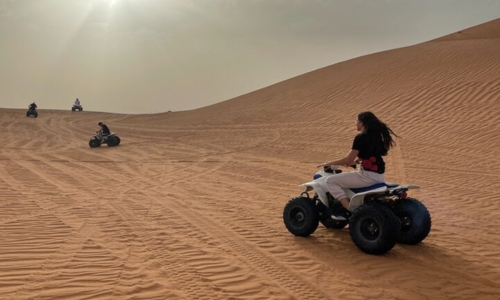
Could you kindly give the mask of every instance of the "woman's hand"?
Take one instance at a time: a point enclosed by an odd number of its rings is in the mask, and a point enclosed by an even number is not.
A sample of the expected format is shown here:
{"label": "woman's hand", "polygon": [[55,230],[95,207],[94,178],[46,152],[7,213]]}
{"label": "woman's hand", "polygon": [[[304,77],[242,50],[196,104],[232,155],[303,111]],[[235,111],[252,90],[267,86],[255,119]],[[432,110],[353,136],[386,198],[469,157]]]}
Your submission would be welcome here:
{"label": "woman's hand", "polygon": [[330,163],[329,165],[328,162],[323,162],[325,163],[322,163],[316,167],[318,168],[323,167],[323,168],[327,168],[330,167]]}

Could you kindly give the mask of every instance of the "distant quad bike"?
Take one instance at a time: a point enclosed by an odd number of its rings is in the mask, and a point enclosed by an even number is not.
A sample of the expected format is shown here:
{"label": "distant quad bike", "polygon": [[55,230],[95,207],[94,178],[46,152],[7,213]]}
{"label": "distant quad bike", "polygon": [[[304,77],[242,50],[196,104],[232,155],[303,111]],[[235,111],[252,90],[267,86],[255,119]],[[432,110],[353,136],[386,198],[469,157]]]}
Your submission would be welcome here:
{"label": "distant quad bike", "polygon": [[[297,236],[306,237],[314,233],[320,222],[327,228],[342,229],[348,224],[351,238],[354,243],[359,249],[368,254],[381,255],[391,250],[397,243],[414,245],[419,243],[427,237],[431,228],[431,216],[426,207],[418,200],[407,196],[407,190],[416,189],[420,186],[411,184],[402,185],[386,182],[377,184],[364,188],[344,189],[350,201],[348,210],[352,213],[347,220],[338,221],[331,218],[332,213],[342,208],[341,203],[332,197],[328,191],[325,184],[326,178],[334,173],[343,172],[336,166],[315,173],[313,181],[302,184],[306,189],[299,196],[288,201],[284,208],[283,215],[283,220],[288,231]],[[314,196],[310,197],[309,192],[315,190]]]}
{"label": "distant quad bike", "polygon": [[83,111],[83,109],[82,105],[76,105],[74,104],[71,109],[73,111]]}
{"label": "distant quad bike", "polygon": [[114,133],[112,133],[106,136],[101,141],[99,131],[95,132],[89,141],[89,146],[92,148],[100,147],[102,143],[103,144],[107,144],[110,147],[117,146],[119,145],[121,141],[118,135]]}
{"label": "distant quad bike", "polygon": [[35,118],[39,117],[38,116],[38,114],[37,109],[33,108],[33,109],[31,108],[30,107],[26,113],[27,118],[28,117],[32,117],[31,116]]}

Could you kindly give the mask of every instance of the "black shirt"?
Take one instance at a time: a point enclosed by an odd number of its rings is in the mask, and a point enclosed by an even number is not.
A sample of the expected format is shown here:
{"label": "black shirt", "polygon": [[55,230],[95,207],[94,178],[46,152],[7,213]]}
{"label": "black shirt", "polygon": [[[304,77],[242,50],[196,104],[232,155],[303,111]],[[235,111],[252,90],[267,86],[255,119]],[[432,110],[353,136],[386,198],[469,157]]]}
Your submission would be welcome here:
{"label": "black shirt", "polygon": [[101,126],[103,135],[109,135],[110,133],[110,131],[108,127],[106,126],[108,125],[102,124]]}
{"label": "black shirt", "polygon": [[364,170],[376,172],[382,175],[385,171],[385,163],[381,155],[376,154],[376,148],[365,133],[361,133],[356,136],[353,142],[352,149],[359,151],[358,156],[363,162],[361,164]]}

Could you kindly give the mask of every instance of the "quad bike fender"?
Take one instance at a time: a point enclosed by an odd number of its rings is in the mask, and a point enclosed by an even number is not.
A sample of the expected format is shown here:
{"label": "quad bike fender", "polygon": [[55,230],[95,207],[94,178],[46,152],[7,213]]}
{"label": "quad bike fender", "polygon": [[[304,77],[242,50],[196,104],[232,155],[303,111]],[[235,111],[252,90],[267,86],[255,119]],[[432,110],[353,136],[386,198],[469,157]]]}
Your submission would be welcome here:
{"label": "quad bike fender", "polygon": [[315,190],[316,194],[317,194],[320,201],[327,207],[329,206],[328,201],[328,199],[326,193],[327,191],[325,187],[325,181],[327,177],[325,176],[326,177],[322,177],[310,182],[304,183],[299,186],[301,186],[305,187],[305,191],[303,192],[308,192],[312,190]]}
{"label": "quad bike fender", "polygon": [[327,177],[332,175],[332,173],[330,173],[323,171],[319,171],[314,174],[314,179],[318,179],[322,177]]}
{"label": "quad bike fender", "polygon": [[399,185],[397,188],[415,189],[419,189],[420,187],[419,185],[413,184],[406,184],[402,185]]}
{"label": "quad bike fender", "polygon": [[[364,203],[364,197],[369,194],[385,193],[388,189],[387,187],[383,186],[383,187],[360,193],[354,194],[350,191],[348,191],[347,195],[350,199],[349,207],[348,210],[352,212]],[[352,196],[348,195],[351,194]]]}
{"label": "quad bike fender", "polygon": [[415,189],[419,189],[420,187],[419,185],[413,184],[403,184],[405,185],[401,185],[389,186],[388,188],[391,192],[403,189],[406,190]]}

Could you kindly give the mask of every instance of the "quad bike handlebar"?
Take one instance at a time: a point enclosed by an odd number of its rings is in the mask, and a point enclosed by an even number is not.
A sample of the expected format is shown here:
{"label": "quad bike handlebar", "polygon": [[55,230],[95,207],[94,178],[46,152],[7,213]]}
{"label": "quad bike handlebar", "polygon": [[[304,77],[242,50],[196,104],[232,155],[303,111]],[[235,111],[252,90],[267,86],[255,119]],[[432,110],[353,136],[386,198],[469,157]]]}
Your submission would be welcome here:
{"label": "quad bike handlebar", "polygon": [[[323,166],[323,170],[328,173],[341,173],[342,171],[339,167],[338,165],[333,165],[329,166]],[[350,167],[354,169],[357,169],[357,165],[355,164],[347,166]]]}

